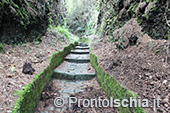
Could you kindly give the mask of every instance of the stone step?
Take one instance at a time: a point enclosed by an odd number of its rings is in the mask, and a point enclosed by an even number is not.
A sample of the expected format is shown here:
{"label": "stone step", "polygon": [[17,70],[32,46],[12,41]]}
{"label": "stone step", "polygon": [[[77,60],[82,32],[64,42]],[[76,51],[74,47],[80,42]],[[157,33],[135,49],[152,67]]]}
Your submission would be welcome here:
{"label": "stone step", "polygon": [[64,58],[66,59],[64,60],[71,62],[82,63],[86,63],[90,62],[89,54],[70,54]]}
{"label": "stone step", "polygon": [[92,67],[90,63],[75,63],[64,61],[61,65],[54,70],[54,77],[58,79],[71,80],[88,80],[94,78],[96,74],[94,69]]}
{"label": "stone step", "polygon": [[89,49],[88,45],[87,47],[77,46],[76,45],[75,49],[81,49],[79,50]]}
{"label": "stone step", "polygon": [[84,43],[79,43],[78,45],[82,47],[88,47],[88,44]]}
{"label": "stone step", "polygon": [[89,54],[89,50],[84,50],[74,49],[76,50],[71,50],[71,53],[76,54]]}

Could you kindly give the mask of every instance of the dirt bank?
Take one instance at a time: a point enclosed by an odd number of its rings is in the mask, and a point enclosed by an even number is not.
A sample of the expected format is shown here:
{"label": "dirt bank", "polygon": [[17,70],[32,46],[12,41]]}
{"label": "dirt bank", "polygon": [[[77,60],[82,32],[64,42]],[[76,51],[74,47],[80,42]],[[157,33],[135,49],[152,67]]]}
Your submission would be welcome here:
{"label": "dirt bank", "polygon": [[[5,52],[4,54],[0,54],[0,86],[1,84],[0,91],[0,112],[2,113],[7,112],[11,112],[12,107],[14,104],[17,98],[18,97],[14,96],[14,92],[22,89],[34,79],[36,75],[42,71],[48,64],[49,63],[49,59],[52,53],[59,51],[65,46],[69,44],[69,42],[62,37],[57,36],[57,33],[52,32],[54,33],[47,33],[42,39],[42,41],[39,45],[38,42],[28,43],[12,47],[11,45],[4,45]],[[24,64],[27,61],[31,63],[33,68],[36,70],[33,75],[27,75],[22,73],[22,68]],[[51,35],[54,34],[56,35]]]}
{"label": "dirt bank", "polygon": [[[133,91],[138,94],[139,97],[148,99],[153,102],[153,98],[157,98],[157,97],[161,98],[160,104],[161,108],[146,108],[146,112],[149,113],[158,111],[157,112],[159,113],[164,112],[168,113],[170,110],[170,94],[169,96],[170,88],[170,72],[169,59],[166,65],[167,47],[167,41],[161,40],[155,40],[151,39],[148,35],[141,32],[140,33],[140,38],[138,39],[136,44],[132,46],[128,44],[128,48],[124,49],[125,50],[119,49],[116,47],[117,42],[111,43],[110,44],[110,40],[108,36],[104,37],[104,40],[100,41],[97,43],[92,45],[92,52],[99,56],[99,63],[102,68],[111,75],[115,77],[121,84],[130,90]],[[124,25],[127,27],[129,26]]]}

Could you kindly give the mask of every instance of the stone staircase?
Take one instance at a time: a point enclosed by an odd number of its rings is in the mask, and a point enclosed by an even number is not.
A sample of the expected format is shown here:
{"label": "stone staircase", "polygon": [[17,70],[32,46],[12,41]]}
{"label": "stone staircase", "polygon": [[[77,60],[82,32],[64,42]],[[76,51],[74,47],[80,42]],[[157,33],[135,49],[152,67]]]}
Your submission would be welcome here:
{"label": "stone staircase", "polygon": [[81,43],[77,46],[76,46],[74,50],[71,50],[71,53],[65,57],[65,59],[63,63],[54,70],[54,77],[58,79],[69,80],[88,80],[94,78],[96,74],[94,69],[92,67],[90,63],[89,53],[89,49],[88,45],[84,43]]}

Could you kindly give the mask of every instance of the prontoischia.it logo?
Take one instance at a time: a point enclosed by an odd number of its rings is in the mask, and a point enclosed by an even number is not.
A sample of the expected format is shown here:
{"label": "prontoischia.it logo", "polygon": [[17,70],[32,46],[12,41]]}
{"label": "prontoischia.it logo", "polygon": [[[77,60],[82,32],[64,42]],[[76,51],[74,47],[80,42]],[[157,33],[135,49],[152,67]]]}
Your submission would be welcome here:
{"label": "prontoischia.it logo", "polygon": [[[96,99],[82,99],[74,97],[69,97],[68,100],[68,104],[70,108],[73,104],[77,104],[79,108],[80,107],[83,105],[83,107],[121,107],[119,106],[126,107],[141,107],[145,108],[152,107],[156,108],[157,107],[161,107],[159,106],[160,104],[160,99],[153,99],[153,104],[151,107],[149,103],[150,103],[148,99],[134,99],[131,97],[128,99],[121,99],[123,100],[117,99],[113,99],[113,97],[110,97],[110,99],[103,99],[100,97],[99,97]],[[63,98],[59,97],[57,97],[54,101],[54,105],[57,107],[63,107],[65,104],[65,100]]]}

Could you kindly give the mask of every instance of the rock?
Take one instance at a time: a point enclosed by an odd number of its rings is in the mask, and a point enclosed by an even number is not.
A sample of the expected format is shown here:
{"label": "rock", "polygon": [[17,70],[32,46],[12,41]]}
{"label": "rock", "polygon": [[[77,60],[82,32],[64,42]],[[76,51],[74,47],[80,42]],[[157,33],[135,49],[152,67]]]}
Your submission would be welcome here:
{"label": "rock", "polygon": [[48,111],[53,111],[54,110],[54,106],[50,106],[45,109]]}
{"label": "rock", "polygon": [[152,76],[149,76],[150,79],[152,79]]}
{"label": "rock", "polygon": [[169,81],[165,80],[164,79],[163,84],[165,84]]}
{"label": "rock", "polygon": [[7,75],[8,78],[12,78],[14,76],[10,74],[11,75]]}
{"label": "rock", "polygon": [[135,11],[136,15],[138,15],[140,11],[144,11],[144,9],[146,6],[147,5],[146,2],[143,2],[139,3],[139,4]]}
{"label": "rock", "polygon": [[163,112],[163,109],[162,108],[158,108],[157,111],[162,112]]}
{"label": "rock", "polygon": [[161,79],[162,75],[158,74],[156,74],[156,77],[159,81]]}
{"label": "rock", "polygon": [[155,8],[155,3],[153,2],[149,3],[148,5],[145,9],[145,14],[147,17],[149,13],[154,6]]}
{"label": "rock", "polygon": [[28,62],[26,62],[23,67],[22,73],[27,74],[28,74],[32,75],[35,71],[35,69],[33,69],[31,64]]}
{"label": "rock", "polygon": [[120,12],[119,16],[120,14],[120,18],[122,18],[122,15],[126,13],[126,9],[124,7]]}
{"label": "rock", "polygon": [[168,104],[163,105],[167,108],[168,108]]}
{"label": "rock", "polygon": [[114,67],[120,66],[122,62],[118,60],[113,60],[110,64],[108,68],[107,69],[109,70],[113,68]]}
{"label": "rock", "polygon": [[43,113],[48,113],[48,111],[42,111],[44,112],[40,112]]}
{"label": "rock", "polygon": [[[115,44],[118,49],[125,49],[129,46],[133,46],[136,45],[138,38],[140,38],[141,34],[141,27],[140,27],[135,19],[132,19],[128,21],[122,28],[118,29],[117,28],[114,32],[114,38]],[[130,28],[132,29],[129,29]]]}
{"label": "rock", "polygon": [[149,85],[153,85],[157,83],[158,82],[153,81],[149,83],[151,84]]}

